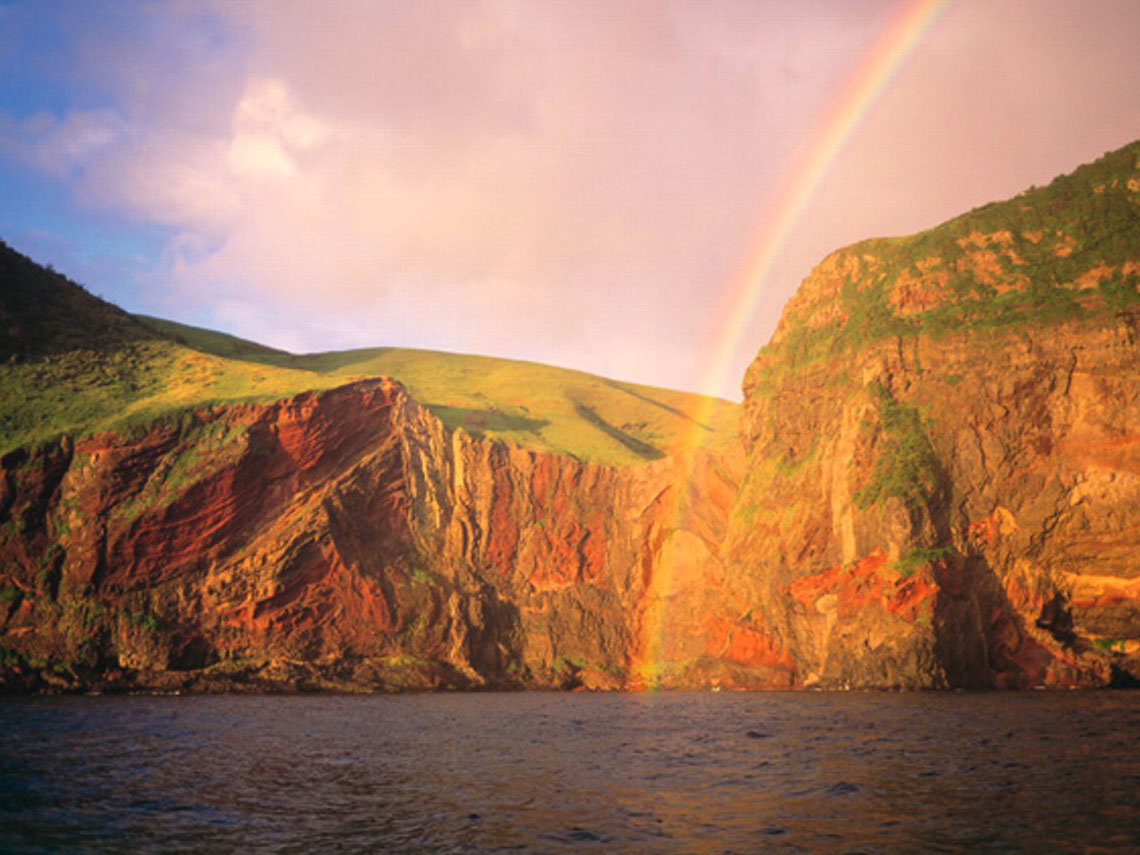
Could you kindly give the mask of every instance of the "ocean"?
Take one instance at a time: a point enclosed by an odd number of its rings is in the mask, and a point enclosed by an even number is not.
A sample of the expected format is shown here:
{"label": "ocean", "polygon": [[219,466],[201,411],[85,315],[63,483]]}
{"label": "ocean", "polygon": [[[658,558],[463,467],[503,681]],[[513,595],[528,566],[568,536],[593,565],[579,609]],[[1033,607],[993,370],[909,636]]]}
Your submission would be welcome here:
{"label": "ocean", "polygon": [[7,852],[448,852],[875,853],[1140,852],[1140,692],[1007,693],[534,693],[341,696],[0,697],[0,850]]}

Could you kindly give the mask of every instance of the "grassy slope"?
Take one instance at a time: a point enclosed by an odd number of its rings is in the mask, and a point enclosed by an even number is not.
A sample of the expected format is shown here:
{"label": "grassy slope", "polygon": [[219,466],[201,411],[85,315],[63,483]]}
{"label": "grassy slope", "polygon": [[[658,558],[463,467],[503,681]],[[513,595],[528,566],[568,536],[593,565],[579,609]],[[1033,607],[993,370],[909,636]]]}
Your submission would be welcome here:
{"label": "grassy slope", "polygon": [[537,450],[559,451],[584,459],[621,464],[642,462],[695,445],[727,443],[736,437],[737,405],[691,394],[616,382],[579,372],[524,362],[406,349],[384,348],[297,356],[220,333],[151,318],[134,318],[0,244],[0,361],[0,453],[66,432],[83,434],[131,427],[187,408],[215,402],[278,399],[306,390],[328,388],[367,377],[392,376],[404,384],[415,399],[429,406],[447,425]]}
{"label": "grassy slope", "polygon": [[259,373],[274,376],[277,372],[302,371],[323,387],[375,376],[392,376],[401,382],[416,400],[426,405],[450,427],[462,427],[472,434],[492,436],[524,447],[568,453],[581,458],[612,462],[649,460],[699,444],[714,445],[734,440],[737,428],[737,405],[688,393],[614,381],[581,372],[534,363],[404,348],[379,348],[300,355],[292,355],[229,336],[168,321],[142,319],[156,329],[199,350],[231,355],[247,365],[262,364]]}
{"label": "grassy slope", "polygon": [[[800,318],[788,318],[786,335],[766,348],[770,367],[790,370],[822,358],[832,358],[887,336],[939,335],[964,330],[997,335],[1027,325],[1094,317],[1140,303],[1140,140],[1111,152],[1042,188],[1033,188],[1010,200],[988,204],[927,231],[906,237],[867,240],[840,251],[849,272],[841,290],[839,316],[822,327],[813,327]],[[934,304],[922,312],[899,313],[891,301],[901,281],[935,296]]]}

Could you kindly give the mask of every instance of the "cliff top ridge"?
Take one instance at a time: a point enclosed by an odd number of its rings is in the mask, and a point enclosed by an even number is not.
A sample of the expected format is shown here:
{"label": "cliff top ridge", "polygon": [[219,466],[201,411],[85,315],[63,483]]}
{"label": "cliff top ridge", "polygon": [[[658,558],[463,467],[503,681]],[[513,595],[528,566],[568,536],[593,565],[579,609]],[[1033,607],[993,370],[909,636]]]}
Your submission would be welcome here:
{"label": "cliff top ridge", "polygon": [[[1033,187],[1010,199],[984,205],[933,228],[910,236],[868,239],[831,253],[809,274],[785,308],[771,341],[761,352],[760,361],[768,373],[780,366],[787,370],[841,355],[887,337],[940,336],[953,332],[996,334],[1024,327],[1093,318],[1140,305],[1140,141],[1134,141],[1041,187]],[[760,380],[755,365],[749,383],[753,388]]]}
{"label": "cliff top ridge", "polygon": [[150,317],[134,316],[88,293],[79,285],[0,243],[0,396],[8,403],[0,413],[0,453],[63,433],[82,434],[125,429],[184,410],[243,400],[273,400],[371,378],[393,377],[449,427],[527,448],[617,465],[642,463],[696,446],[735,442],[738,405],[689,393],[620,382],[576,371],[521,361],[402,348],[377,348],[296,355],[222,333]]}

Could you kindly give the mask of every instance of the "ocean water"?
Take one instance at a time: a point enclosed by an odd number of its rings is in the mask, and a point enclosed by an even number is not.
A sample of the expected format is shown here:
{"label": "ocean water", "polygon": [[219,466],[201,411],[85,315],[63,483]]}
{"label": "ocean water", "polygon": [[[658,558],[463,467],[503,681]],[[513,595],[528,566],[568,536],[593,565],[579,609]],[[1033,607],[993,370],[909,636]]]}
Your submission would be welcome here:
{"label": "ocean water", "polygon": [[0,850],[11,852],[515,852],[1032,852],[1140,852],[1140,692],[931,693],[856,693],[436,694],[392,696],[253,696],[0,698]]}

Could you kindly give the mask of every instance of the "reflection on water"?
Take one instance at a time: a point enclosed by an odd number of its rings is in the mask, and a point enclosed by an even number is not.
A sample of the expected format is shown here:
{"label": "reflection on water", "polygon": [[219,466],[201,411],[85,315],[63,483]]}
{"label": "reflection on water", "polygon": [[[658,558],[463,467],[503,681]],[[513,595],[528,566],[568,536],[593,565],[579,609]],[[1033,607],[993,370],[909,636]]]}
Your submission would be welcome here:
{"label": "reflection on water", "polygon": [[7,851],[255,850],[262,851],[557,851],[586,849],[649,852],[1140,852],[1140,693],[931,694],[693,694],[595,695],[542,693],[341,697],[18,698],[0,700],[0,849]]}

